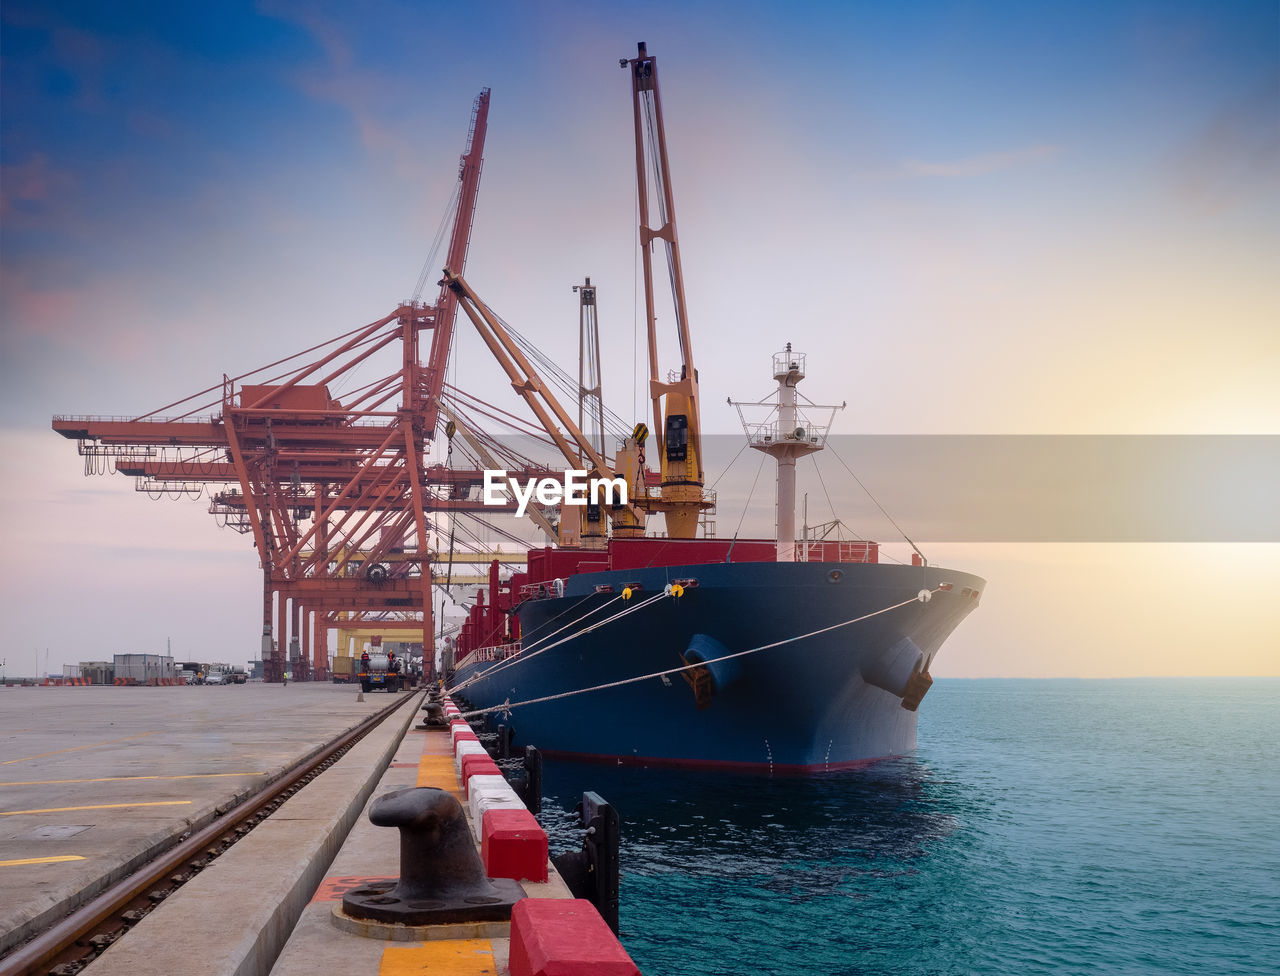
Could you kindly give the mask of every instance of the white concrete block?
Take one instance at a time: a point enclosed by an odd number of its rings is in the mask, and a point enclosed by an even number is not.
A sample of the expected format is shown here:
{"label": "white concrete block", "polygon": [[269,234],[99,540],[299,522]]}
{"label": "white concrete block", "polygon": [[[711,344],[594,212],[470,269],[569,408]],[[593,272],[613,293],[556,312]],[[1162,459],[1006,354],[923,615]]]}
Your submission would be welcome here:
{"label": "white concrete block", "polygon": [[465,740],[458,743],[455,751],[454,762],[456,773],[461,779],[462,760],[465,755],[472,754],[480,754],[487,755],[487,752],[479,742],[470,740]]}

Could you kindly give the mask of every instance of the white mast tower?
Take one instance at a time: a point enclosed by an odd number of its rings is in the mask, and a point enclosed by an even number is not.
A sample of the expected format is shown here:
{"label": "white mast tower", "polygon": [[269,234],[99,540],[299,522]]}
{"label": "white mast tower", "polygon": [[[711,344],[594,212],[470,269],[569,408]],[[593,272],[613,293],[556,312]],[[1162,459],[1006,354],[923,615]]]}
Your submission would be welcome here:
{"label": "white mast tower", "polygon": [[[791,343],[787,343],[785,351],[772,355],[773,375],[777,383],[776,399],[753,402],[727,401],[737,408],[750,446],[775,458],[777,465],[776,514],[777,561],[782,562],[796,561],[795,490],[796,459],[824,449],[835,412],[847,405],[817,405],[805,400],[803,405],[798,403],[796,387],[805,375],[806,355],[792,351]],[[758,423],[749,420],[744,408],[749,411],[769,408],[764,420]],[[824,422],[813,420],[813,415],[823,411],[830,411]]]}

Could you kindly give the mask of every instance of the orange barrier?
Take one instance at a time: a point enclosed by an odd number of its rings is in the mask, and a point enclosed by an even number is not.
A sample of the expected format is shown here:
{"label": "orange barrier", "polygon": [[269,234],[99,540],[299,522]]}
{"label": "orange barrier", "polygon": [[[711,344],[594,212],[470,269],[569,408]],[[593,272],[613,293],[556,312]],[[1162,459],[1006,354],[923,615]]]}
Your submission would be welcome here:
{"label": "orange barrier", "polygon": [[134,678],[116,677],[113,681],[114,686],[185,687],[186,683],[185,678],[150,678],[144,682]]}

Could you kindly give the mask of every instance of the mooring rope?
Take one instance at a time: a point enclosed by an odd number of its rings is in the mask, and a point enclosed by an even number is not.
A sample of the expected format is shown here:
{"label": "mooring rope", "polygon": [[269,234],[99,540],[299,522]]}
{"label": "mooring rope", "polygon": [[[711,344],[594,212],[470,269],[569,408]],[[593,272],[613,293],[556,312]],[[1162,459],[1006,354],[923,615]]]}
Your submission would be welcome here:
{"label": "mooring rope", "polygon": [[487,708],[461,713],[464,720],[492,713],[507,715],[515,708],[562,699],[596,691],[605,690],[630,684],[677,674],[694,669],[776,648],[836,630],[892,611],[915,602],[926,603],[939,588],[931,590],[921,590],[917,596],[869,613],[836,624],[767,644],[704,661],[620,680],[513,703],[509,702]]}
{"label": "mooring rope", "polygon": [[[530,660],[545,652],[586,635],[640,610],[670,594],[664,591],[606,618],[550,644],[540,647],[531,653],[525,653],[523,649],[519,655],[507,659],[485,671],[474,675],[448,690],[452,692],[461,691],[483,678],[489,677],[505,669]],[[625,597],[621,595],[586,613],[576,620],[568,623],[542,640],[548,640],[556,634],[588,617],[595,612]]]}
{"label": "mooring rope", "polygon": [[[531,629],[526,633],[521,633],[521,640],[524,641],[528,640],[540,630],[558,620],[565,615],[575,610],[590,599],[595,594],[588,594],[567,607],[559,613],[549,618],[537,626]],[[533,646],[559,632],[559,628],[558,630],[538,640],[533,642]],[[596,611],[592,610],[579,619],[583,619],[591,613]],[[608,605],[607,603],[596,609],[600,609]]]}
{"label": "mooring rope", "polygon": [[[522,658],[527,660],[550,647],[545,647],[534,653],[524,654],[567,628],[579,623],[617,600],[620,596],[597,607],[591,609],[552,632],[522,648],[519,654],[514,657],[497,662],[493,666],[462,681],[452,690],[460,690],[503,669],[513,662]],[[522,635],[522,642],[539,629],[548,625],[579,606],[591,597],[588,595],[577,601],[563,611],[532,630],[529,635]]]}

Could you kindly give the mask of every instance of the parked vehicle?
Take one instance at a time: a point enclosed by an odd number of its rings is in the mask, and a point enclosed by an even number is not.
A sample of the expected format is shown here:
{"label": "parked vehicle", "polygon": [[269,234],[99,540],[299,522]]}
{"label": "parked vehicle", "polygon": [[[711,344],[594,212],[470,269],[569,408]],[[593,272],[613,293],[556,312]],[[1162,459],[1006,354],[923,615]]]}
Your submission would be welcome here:
{"label": "parked vehicle", "polygon": [[368,692],[378,688],[390,692],[398,692],[402,688],[404,679],[401,670],[401,661],[392,653],[376,649],[362,653],[358,675],[363,691]]}

